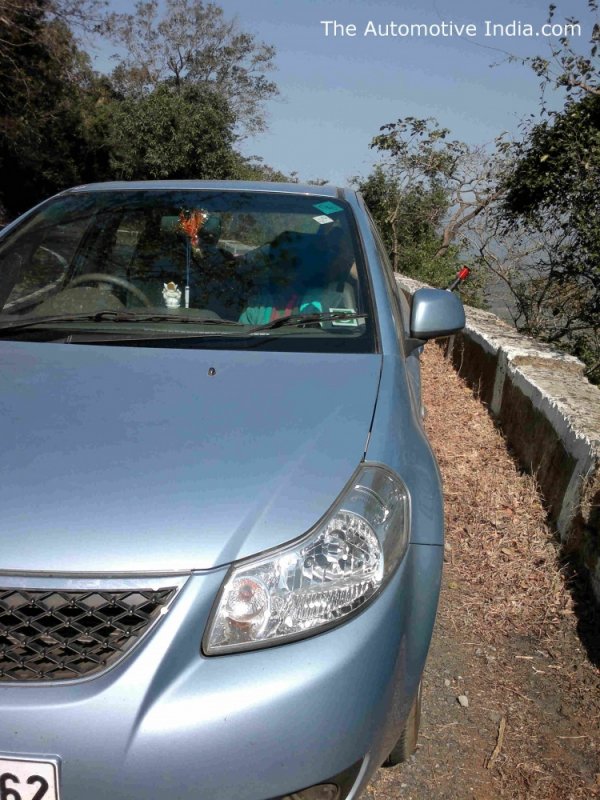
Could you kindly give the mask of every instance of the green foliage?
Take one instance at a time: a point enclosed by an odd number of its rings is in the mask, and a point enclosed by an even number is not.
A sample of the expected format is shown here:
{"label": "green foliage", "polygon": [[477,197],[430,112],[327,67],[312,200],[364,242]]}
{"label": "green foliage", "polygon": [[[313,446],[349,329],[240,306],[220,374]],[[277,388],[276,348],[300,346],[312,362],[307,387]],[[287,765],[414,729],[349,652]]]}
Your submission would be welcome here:
{"label": "green foliage", "polygon": [[78,48],[70,30],[64,22],[51,13],[56,6],[44,0],[37,0],[18,4],[3,0],[0,33],[2,44],[0,51],[0,180],[2,204],[10,216],[24,210],[42,197],[81,180],[85,176],[89,160],[86,142],[85,98],[84,79],[91,86],[94,82],[87,58]]}
{"label": "green foliage", "polygon": [[436,256],[440,246],[439,228],[442,220],[448,209],[448,198],[440,187],[429,188],[419,185],[402,189],[391,174],[381,165],[377,165],[369,176],[357,184],[381,234],[394,270],[436,286],[446,286],[455,275],[456,253],[452,247],[440,257]]}
{"label": "green foliage", "polygon": [[[234,151],[238,130],[257,130],[264,124],[263,103],[277,88],[264,77],[272,65],[274,50],[238,29],[236,21],[227,21],[221,8],[211,3],[169,0],[162,17],[157,2],[138,2],[134,14],[103,16],[104,0],[0,0],[0,216],[4,222],[51,194],[75,184],[113,179],[200,178],[233,178],[286,180],[286,176]],[[107,31],[127,46],[127,54],[111,77],[94,74],[87,55],[78,47],[74,29]]]}
{"label": "green foliage", "polygon": [[405,183],[427,187],[437,184],[452,175],[460,161],[468,151],[467,145],[456,140],[447,140],[449,129],[440,127],[434,118],[420,119],[412,117],[407,117],[380,127],[382,132],[373,139],[370,146],[388,155],[391,159],[390,165],[396,173],[396,177]]}
{"label": "green foliage", "polygon": [[[539,58],[531,60],[531,65],[542,80],[542,86],[564,87],[567,91],[564,108],[552,113],[542,106],[543,118],[525,123],[522,140],[504,147],[512,158],[512,168],[505,174],[502,184],[506,193],[502,208],[505,229],[517,230],[523,238],[546,243],[539,258],[530,266],[530,274],[518,283],[516,295],[522,320],[521,329],[576,354],[586,362],[590,379],[600,381],[600,69],[597,50],[600,33],[597,21],[593,28],[589,56],[575,54],[566,38],[554,49],[552,62]],[[592,12],[597,13],[597,3],[593,0],[588,4]]]}
{"label": "green foliage", "polygon": [[[549,44],[549,52],[547,56],[536,55],[522,59],[512,55],[510,60],[520,62],[532,68],[540,80],[542,111],[547,111],[545,98],[547,87],[565,90],[569,97],[579,98],[582,93],[598,93],[598,46],[600,42],[600,23],[598,17],[599,0],[588,0],[587,4],[591,19],[590,21],[591,33],[589,55],[574,49],[567,35],[560,36],[556,43],[551,40]],[[553,3],[549,5],[547,22],[552,25],[556,15],[557,6]],[[579,20],[570,16],[565,18],[565,23],[572,26],[579,26]]]}
{"label": "green foliage", "polygon": [[232,177],[239,180],[256,181],[285,182],[292,182],[291,177],[265,164],[262,158],[257,156],[245,157],[236,152],[234,169]]}
{"label": "green foliage", "polygon": [[578,274],[587,280],[600,280],[600,226],[598,222],[600,209],[600,95],[589,95],[577,101],[570,101],[563,111],[529,129],[523,140],[513,147],[514,167],[504,182],[507,190],[505,205],[508,221],[519,220],[537,229],[551,213],[553,225],[559,225],[570,233],[574,258],[560,266],[555,265],[555,277],[568,279]]}
{"label": "green foliage", "polygon": [[110,113],[110,169],[115,178],[126,180],[163,179],[230,179],[235,172],[237,163],[232,150],[234,117],[223,99],[212,92],[191,86],[179,91],[162,84],[150,94],[113,103]]}
{"label": "green foliage", "polygon": [[[370,145],[383,153],[384,159],[366,180],[356,180],[382,235],[393,269],[438,287],[446,287],[456,275],[462,241],[462,226],[487,204],[491,189],[486,172],[481,178],[473,175],[474,153],[465,143],[448,139],[449,130],[439,126],[436,120],[408,117],[383,126]],[[468,303],[480,304],[479,281],[471,279],[462,291]]]}
{"label": "green foliage", "polygon": [[227,20],[222,9],[216,4],[199,0],[166,0],[163,11],[156,0],[137,0],[133,14],[113,14],[110,29],[114,39],[125,47],[126,54],[119,62],[113,75],[116,86],[125,96],[138,97],[150,93],[164,82],[177,89],[192,86],[213,91],[228,103],[240,130],[254,132],[265,129],[264,102],[278,92],[276,85],[266,77],[273,66],[274,48],[256,40],[253,35],[240,30],[236,20]]}

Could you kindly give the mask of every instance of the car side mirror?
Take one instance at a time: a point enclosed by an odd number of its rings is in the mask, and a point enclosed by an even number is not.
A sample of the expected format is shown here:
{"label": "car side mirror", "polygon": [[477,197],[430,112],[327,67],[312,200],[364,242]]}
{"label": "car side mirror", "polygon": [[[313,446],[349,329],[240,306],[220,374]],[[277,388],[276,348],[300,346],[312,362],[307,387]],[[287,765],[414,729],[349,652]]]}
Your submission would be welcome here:
{"label": "car side mirror", "polygon": [[446,290],[427,288],[421,288],[415,292],[412,302],[410,328],[412,338],[420,340],[426,340],[438,337],[448,336],[462,330],[465,324],[465,315],[462,302],[458,296]]}

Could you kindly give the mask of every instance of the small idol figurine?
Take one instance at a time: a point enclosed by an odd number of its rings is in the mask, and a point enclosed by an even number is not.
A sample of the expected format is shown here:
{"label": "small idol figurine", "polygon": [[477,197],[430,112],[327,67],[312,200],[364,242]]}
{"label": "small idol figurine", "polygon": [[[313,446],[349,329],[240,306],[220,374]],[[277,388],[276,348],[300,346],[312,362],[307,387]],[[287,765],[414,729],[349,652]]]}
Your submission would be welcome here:
{"label": "small idol figurine", "polygon": [[171,281],[164,284],[164,288],[162,294],[167,308],[180,308],[182,293],[177,284]]}

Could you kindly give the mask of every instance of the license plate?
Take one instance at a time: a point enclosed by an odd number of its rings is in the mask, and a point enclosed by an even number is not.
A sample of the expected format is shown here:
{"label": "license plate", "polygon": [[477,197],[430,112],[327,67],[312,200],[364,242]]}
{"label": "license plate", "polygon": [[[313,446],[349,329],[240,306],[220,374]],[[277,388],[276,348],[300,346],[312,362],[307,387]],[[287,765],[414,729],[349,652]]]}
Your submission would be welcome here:
{"label": "license plate", "polygon": [[24,758],[20,759],[0,757],[0,798],[8,800],[59,800],[58,779],[58,772],[56,763],[49,761],[42,761]]}

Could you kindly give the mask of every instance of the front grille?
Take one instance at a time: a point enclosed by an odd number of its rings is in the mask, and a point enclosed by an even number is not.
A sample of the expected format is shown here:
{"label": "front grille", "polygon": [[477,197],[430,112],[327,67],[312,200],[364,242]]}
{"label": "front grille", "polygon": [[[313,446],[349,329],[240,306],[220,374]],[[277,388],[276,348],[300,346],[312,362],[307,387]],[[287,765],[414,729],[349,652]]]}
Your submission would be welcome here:
{"label": "front grille", "polygon": [[117,661],[136,644],[166,610],[177,590],[173,586],[156,590],[133,589],[120,591],[70,591],[15,589],[0,588],[0,681],[44,681],[71,680],[98,673]]}

